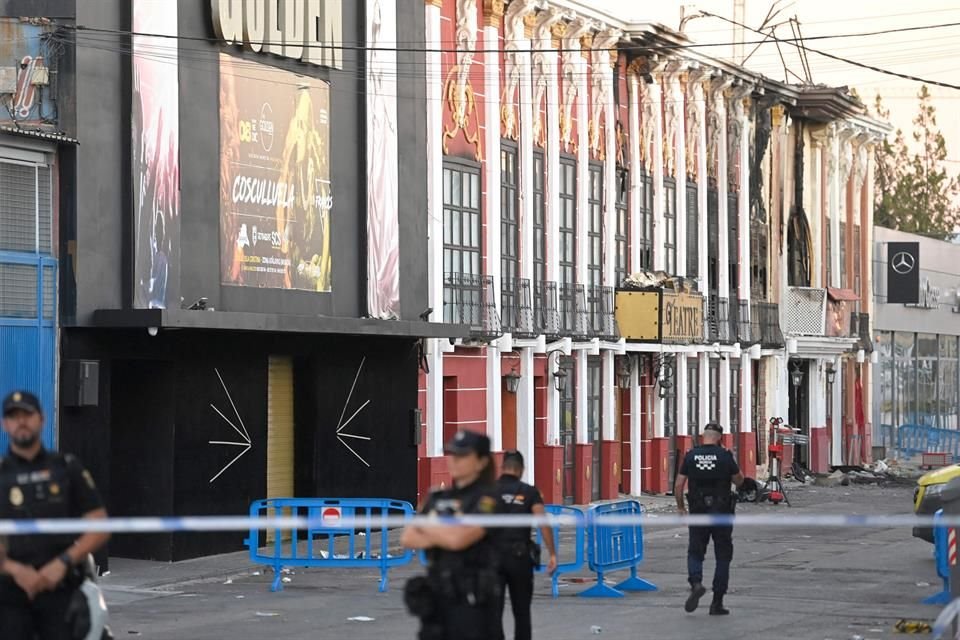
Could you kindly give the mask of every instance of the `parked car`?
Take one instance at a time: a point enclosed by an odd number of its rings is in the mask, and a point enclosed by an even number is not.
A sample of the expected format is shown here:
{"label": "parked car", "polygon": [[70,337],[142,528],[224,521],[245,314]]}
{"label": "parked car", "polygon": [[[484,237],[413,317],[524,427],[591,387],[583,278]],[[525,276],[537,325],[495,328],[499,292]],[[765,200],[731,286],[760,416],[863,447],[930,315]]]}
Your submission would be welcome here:
{"label": "parked car", "polygon": [[[955,464],[942,468],[933,470],[925,474],[918,479],[914,495],[914,513],[918,515],[934,515],[942,506],[941,493],[948,482],[960,476],[960,464]],[[924,540],[933,544],[933,529],[929,527],[914,527],[913,536]]]}

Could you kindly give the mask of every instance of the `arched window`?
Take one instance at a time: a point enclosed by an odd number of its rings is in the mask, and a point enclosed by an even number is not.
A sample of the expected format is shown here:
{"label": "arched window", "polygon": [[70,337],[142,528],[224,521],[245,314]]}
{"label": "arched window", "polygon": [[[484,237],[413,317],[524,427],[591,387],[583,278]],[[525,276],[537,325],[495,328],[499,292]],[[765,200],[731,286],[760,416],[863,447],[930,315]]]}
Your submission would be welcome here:
{"label": "arched window", "polygon": [[802,208],[794,208],[791,214],[788,227],[788,285],[793,286],[809,287],[811,283],[811,272],[810,251],[811,237],[808,223]]}

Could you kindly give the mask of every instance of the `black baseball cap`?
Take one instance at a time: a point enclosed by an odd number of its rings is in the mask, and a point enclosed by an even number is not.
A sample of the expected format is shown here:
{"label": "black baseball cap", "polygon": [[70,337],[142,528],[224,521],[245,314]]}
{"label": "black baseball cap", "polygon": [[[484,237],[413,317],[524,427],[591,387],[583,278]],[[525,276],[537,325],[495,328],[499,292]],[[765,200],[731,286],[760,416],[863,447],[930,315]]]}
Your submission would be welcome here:
{"label": "black baseball cap", "polygon": [[719,424],[714,422],[710,422],[704,427],[704,431],[710,430],[721,434],[723,433],[723,428]]}
{"label": "black baseball cap", "polygon": [[27,391],[18,390],[12,392],[6,396],[3,402],[3,415],[5,416],[16,410],[21,410],[33,413],[42,413],[42,407],[38,398],[33,394]]}
{"label": "black baseball cap", "polygon": [[475,453],[479,456],[486,456],[490,454],[491,447],[489,438],[485,435],[470,431],[459,431],[451,440],[446,443],[444,449],[445,453],[453,455],[466,455],[470,453]]}
{"label": "black baseball cap", "polygon": [[524,458],[521,452],[517,450],[511,450],[504,453],[503,460],[503,465],[512,464],[516,464],[523,468],[524,464]]}

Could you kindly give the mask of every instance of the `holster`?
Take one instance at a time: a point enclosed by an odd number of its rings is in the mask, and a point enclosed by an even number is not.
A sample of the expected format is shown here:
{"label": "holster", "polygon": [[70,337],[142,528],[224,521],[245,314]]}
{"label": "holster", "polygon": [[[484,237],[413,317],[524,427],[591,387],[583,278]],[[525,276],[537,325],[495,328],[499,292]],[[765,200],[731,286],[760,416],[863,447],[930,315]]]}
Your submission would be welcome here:
{"label": "holster", "polygon": [[529,546],[529,555],[532,563],[534,567],[539,567],[542,562],[542,548],[540,544],[530,541]]}
{"label": "holster", "polygon": [[409,612],[422,620],[427,620],[433,618],[437,610],[436,595],[432,587],[428,578],[424,576],[419,576],[409,579],[404,588],[404,602]]}

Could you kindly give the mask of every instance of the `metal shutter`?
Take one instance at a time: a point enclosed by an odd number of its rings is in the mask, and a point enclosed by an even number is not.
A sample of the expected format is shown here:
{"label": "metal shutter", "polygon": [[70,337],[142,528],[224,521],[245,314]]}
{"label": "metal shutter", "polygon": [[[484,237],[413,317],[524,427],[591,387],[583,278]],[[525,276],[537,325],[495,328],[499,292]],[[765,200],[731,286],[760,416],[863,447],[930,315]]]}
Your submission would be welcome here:
{"label": "metal shutter", "polygon": [[[267,498],[294,497],[294,413],[293,390],[293,367],[291,358],[281,357],[270,357],[268,367],[268,417],[267,452]],[[272,531],[268,530],[267,541],[271,542],[273,538]]]}

